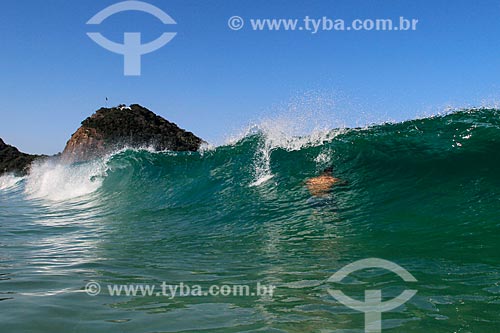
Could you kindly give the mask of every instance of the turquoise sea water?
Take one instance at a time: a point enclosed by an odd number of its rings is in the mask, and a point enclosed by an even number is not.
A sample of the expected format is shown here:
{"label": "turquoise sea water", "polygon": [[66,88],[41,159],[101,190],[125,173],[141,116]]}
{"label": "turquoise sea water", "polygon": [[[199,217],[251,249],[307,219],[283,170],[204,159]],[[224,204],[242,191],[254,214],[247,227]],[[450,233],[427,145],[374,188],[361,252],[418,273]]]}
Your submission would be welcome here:
{"label": "turquoise sea water", "polygon": [[[500,332],[500,111],[483,109],[361,129],[336,130],[300,138],[285,138],[259,131],[231,144],[197,153],[155,153],[145,150],[123,150],[104,160],[70,166],[49,162],[36,165],[26,178],[0,177],[0,332],[364,332],[364,316],[338,302],[326,290],[336,288],[361,301],[366,289],[382,289],[384,299],[391,299],[405,289],[418,289],[417,295],[397,309],[383,314],[383,332]],[[163,281],[170,284],[198,285],[205,289],[213,285],[275,285],[274,295],[245,296],[110,296],[106,286],[144,284],[160,286]],[[325,280],[345,265],[364,258],[381,258],[400,264],[418,280],[408,284],[392,273],[381,270],[365,270],[355,273],[337,286]],[[337,187],[322,202],[312,202],[303,181],[333,164],[335,175],[349,184]],[[90,297],[84,289],[89,282],[100,283],[101,293]]]}

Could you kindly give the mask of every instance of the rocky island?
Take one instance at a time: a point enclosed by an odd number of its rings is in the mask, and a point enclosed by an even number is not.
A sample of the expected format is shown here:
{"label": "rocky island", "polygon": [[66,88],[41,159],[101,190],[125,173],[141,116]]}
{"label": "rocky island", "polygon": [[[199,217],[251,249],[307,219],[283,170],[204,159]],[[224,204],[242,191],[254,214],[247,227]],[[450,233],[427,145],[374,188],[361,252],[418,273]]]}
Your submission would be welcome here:
{"label": "rocky island", "polygon": [[98,157],[125,147],[136,148],[147,147],[159,151],[165,150],[178,151],[197,151],[204,141],[190,132],[184,130],[147,109],[137,104],[128,106],[122,105],[112,108],[101,108],[82,122],[82,126],[75,132],[67,143],[61,157],[65,161],[83,161]]}
{"label": "rocky island", "polygon": [[[121,105],[111,108],[101,108],[81,123],[81,127],[71,136],[62,153],[54,157],[68,163],[85,161],[104,156],[109,153],[126,147],[133,148],[147,148],[159,151],[165,150],[178,151],[197,151],[204,141],[192,133],[180,128],[174,123],[170,122],[137,103],[129,106]],[[8,172],[19,174],[25,174],[33,161],[41,156],[22,153],[17,148],[5,144],[0,138],[0,174]]]}

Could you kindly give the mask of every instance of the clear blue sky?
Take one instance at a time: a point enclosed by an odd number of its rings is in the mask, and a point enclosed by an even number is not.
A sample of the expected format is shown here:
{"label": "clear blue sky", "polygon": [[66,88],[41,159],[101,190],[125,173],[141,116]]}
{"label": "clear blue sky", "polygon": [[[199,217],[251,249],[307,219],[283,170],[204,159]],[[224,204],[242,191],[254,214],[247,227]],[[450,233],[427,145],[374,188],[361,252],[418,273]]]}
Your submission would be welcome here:
{"label": "clear blue sky", "polygon": [[[401,120],[442,109],[449,104],[456,106],[479,105],[483,100],[500,101],[500,0],[463,1],[437,0],[332,0],[328,1],[236,0],[201,1],[185,0],[147,0],[168,13],[179,24],[166,27],[150,15],[138,12],[120,13],[109,18],[97,29],[84,24],[98,11],[118,1],[100,0],[14,0],[2,1],[0,38],[2,47],[0,54],[0,135],[5,141],[31,153],[55,153],[62,150],[66,141],[84,119],[105,103],[105,96],[110,97],[109,105],[138,103],[208,140],[216,142],[234,130],[261,116],[275,112],[274,107],[309,92],[342,97],[344,103],[330,111],[348,116],[351,125],[370,114],[375,119],[383,118]],[[349,20],[357,18],[397,18],[401,16],[420,19],[416,32],[319,32],[313,35],[308,32],[256,32],[249,29],[249,23],[240,31],[229,30],[226,20],[234,14],[245,18],[302,18],[307,15],[316,18],[324,16]],[[89,39],[85,32],[96,31],[115,41],[121,42],[125,31],[143,32],[143,40],[151,41],[166,30],[178,32],[177,36],[163,48],[142,58],[142,77],[123,77],[123,57],[105,50]]]}

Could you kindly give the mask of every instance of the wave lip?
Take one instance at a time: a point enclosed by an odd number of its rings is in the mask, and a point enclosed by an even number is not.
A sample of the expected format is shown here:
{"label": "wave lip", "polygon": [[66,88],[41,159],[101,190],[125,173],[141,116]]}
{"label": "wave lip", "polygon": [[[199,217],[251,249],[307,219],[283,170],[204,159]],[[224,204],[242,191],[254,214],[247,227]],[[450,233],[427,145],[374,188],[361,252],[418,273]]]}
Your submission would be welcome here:
{"label": "wave lip", "polygon": [[12,174],[7,174],[0,176],[0,190],[6,190],[14,187],[20,183],[24,178],[23,177],[19,177]]}
{"label": "wave lip", "polygon": [[93,193],[101,186],[103,177],[106,173],[106,164],[103,160],[98,160],[82,164],[74,164],[72,165],[63,163],[57,160],[47,160],[40,162],[35,162],[26,178],[25,192],[30,199],[45,199],[53,201],[59,201],[72,199]]}

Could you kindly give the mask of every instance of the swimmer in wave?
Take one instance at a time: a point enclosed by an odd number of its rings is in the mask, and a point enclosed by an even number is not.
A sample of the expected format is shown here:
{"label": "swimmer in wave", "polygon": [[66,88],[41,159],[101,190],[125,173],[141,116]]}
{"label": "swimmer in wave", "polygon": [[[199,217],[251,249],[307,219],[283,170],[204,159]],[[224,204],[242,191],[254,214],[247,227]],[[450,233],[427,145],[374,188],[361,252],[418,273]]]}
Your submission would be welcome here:
{"label": "swimmer in wave", "polygon": [[317,197],[326,197],[329,193],[333,185],[346,185],[347,182],[333,176],[333,167],[329,167],[324,169],[322,173],[318,176],[308,179],[305,183],[308,189],[312,196]]}

